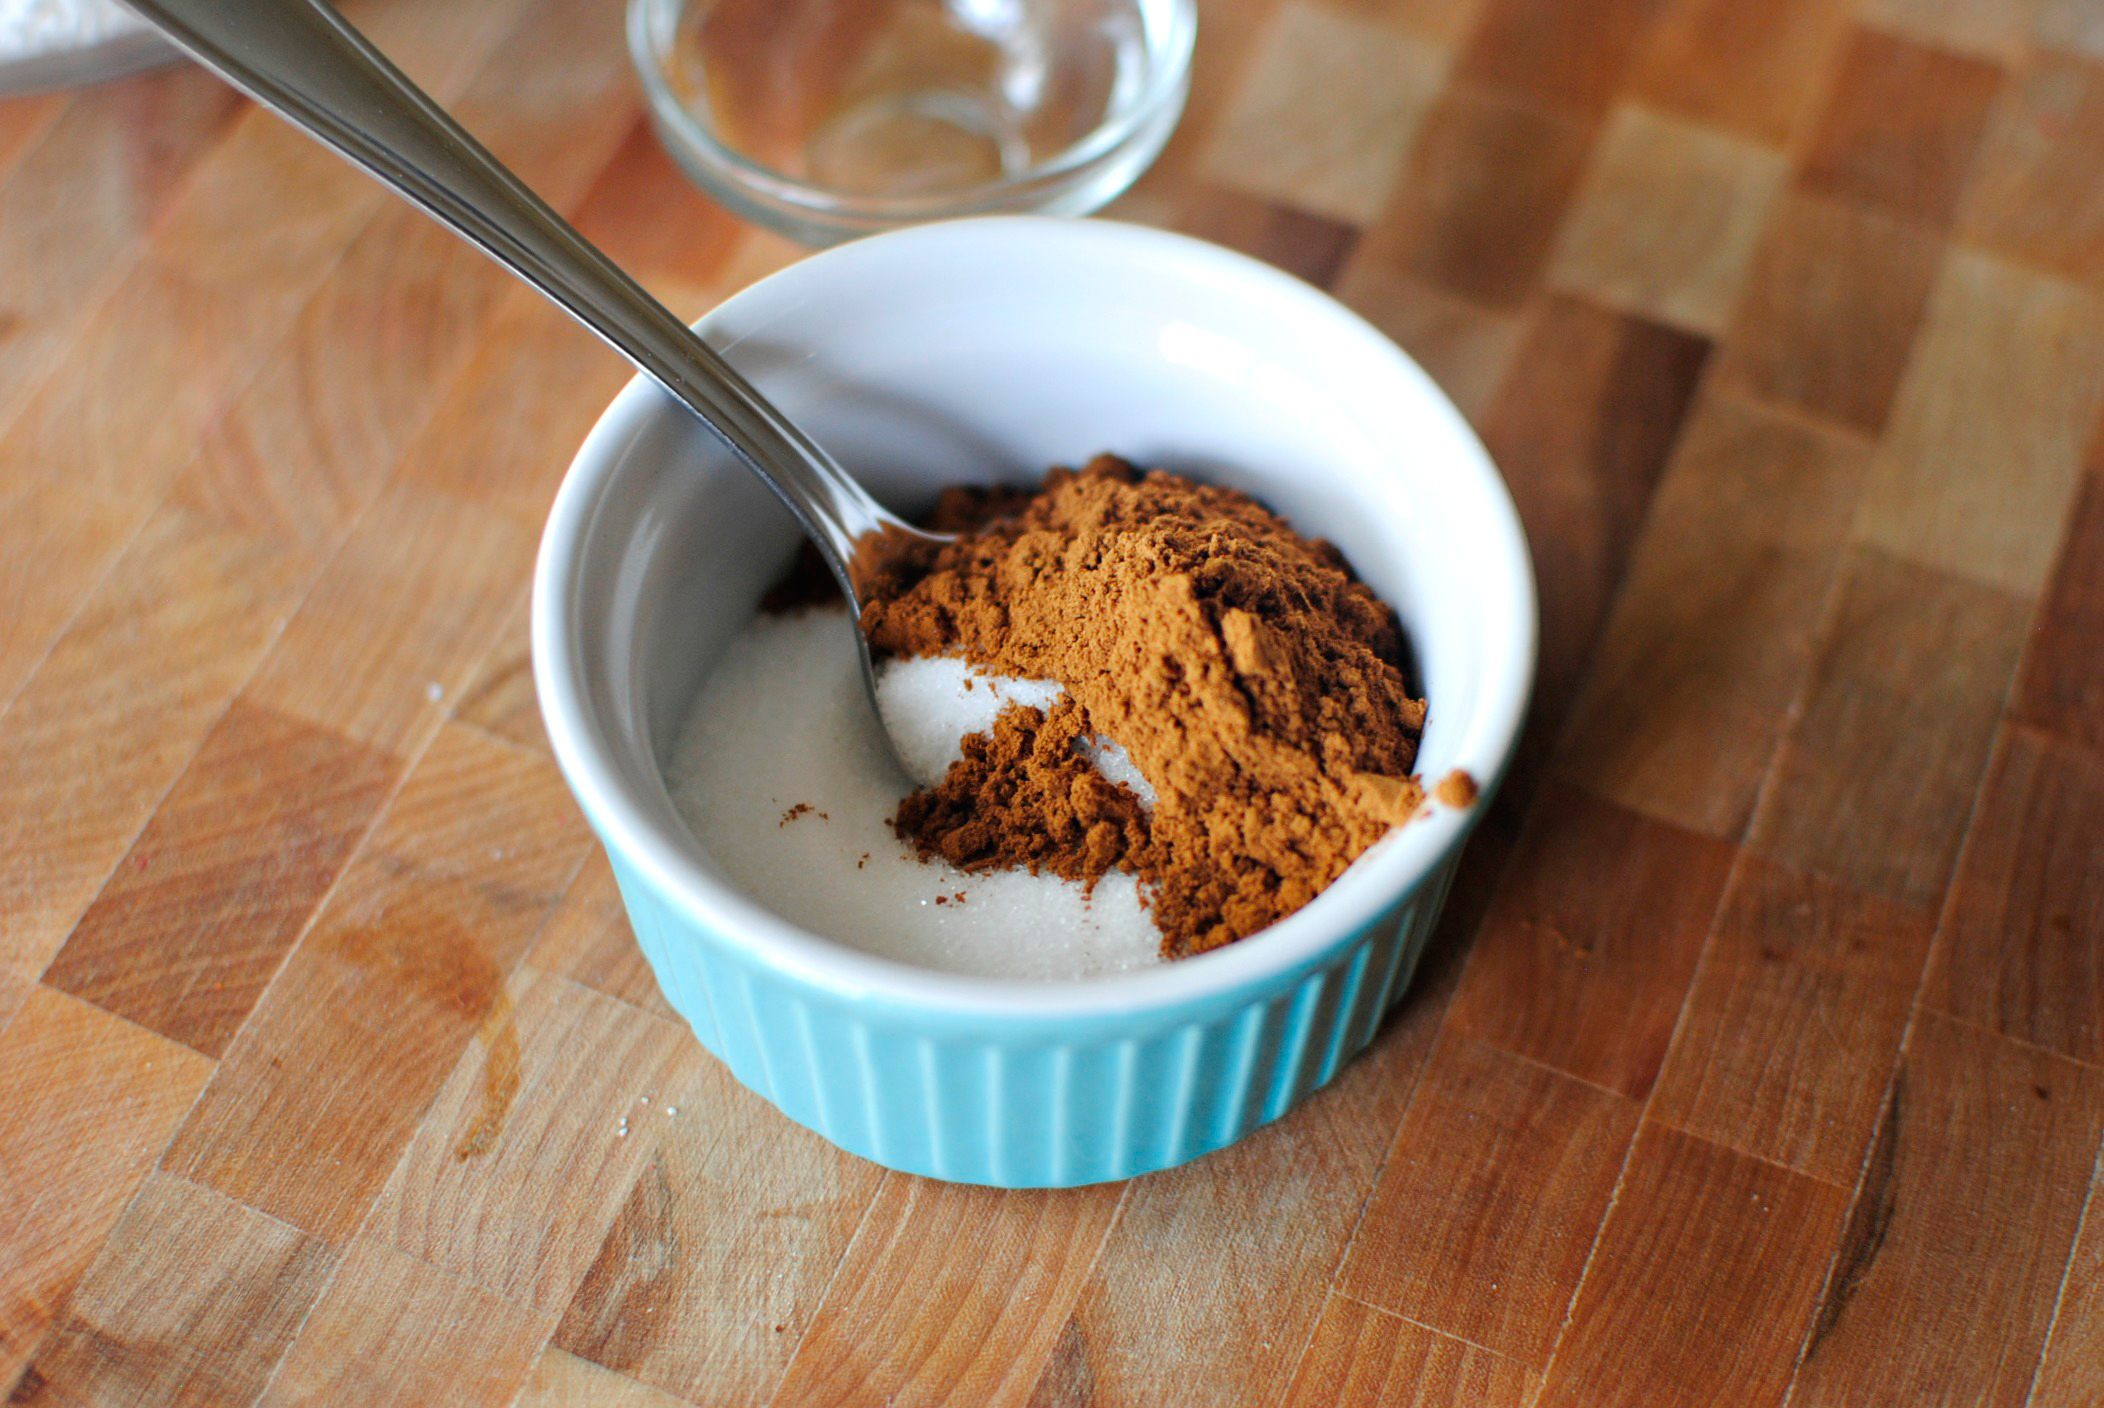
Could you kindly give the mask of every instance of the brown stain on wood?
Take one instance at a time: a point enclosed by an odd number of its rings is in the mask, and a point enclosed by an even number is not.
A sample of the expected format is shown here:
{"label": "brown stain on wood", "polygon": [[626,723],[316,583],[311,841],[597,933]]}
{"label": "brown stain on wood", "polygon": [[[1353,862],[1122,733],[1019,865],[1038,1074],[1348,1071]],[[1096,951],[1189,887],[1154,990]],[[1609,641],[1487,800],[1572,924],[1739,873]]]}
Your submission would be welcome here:
{"label": "brown stain on wood", "polygon": [[[369,923],[357,924],[332,937],[327,951],[385,982],[404,986],[415,998],[456,1015],[481,1021],[502,997],[503,972],[472,930],[422,912],[419,898],[406,894],[388,900]],[[414,872],[406,866],[387,864],[405,883],[414,883]]]}
{"label": "brown stain on wood", "polygon": [[486,1153],[495,1144],[521,1083],[520,1061],[521,1051],[514,1006],[508,994],[501,991],[477,1034],[486,1053],[479,1107],[455,1146],[455,1158],[464,1161]]}
{"label": "brown stain on wood", "polygon": [[670,1310],[677,1304],[684,1268],[675,1195],[661,1163],[654,1159],[637,1181],[552,1339],[557,1346],[620,1372],[630,1372],[645,1362],[658,1336],[677,1332]]}

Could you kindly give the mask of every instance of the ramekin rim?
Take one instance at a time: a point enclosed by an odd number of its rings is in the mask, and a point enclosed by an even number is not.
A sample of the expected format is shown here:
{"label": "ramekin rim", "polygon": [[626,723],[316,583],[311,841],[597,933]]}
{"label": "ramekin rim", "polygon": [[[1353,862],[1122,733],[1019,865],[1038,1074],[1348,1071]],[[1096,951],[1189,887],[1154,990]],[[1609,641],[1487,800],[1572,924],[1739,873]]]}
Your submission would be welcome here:
{"label": "ramekin rim", "polygon": [[1484,787],[1482,800],[1463,812],[1441,807],[1387,837],[1310,905],[1259,935],[1213,952],[1122,974],[1062,981],[989,978],[931,970],[855,949],[799,928],[700,868],[683,852],[692,842],[668,835],[620,785],[606,736],[590,716],[570,624],[570,597],[594,512],[645,422],[683,411],[640,374],[615,397],[581,444],[559,488],[541,539],[531,594],[532,665],[541,711],[557,763],[595,830],[667,902],[745,958],[847,999],[967,1018],[1061,1022],[1244,1000],[1250,990],[1280,984],[1330,960],[1392,906],[1408,899],[1467,837],[1510,761],[1533,684],[1538,616],[1531,560],[1511,492],[1464,419],[1413,360],[1377,329],[1330,296],[1261,261],[1188,236],[1144,226],[1033,215],[994,215],[905,227],[826,250],[755,283],[695,323],[704,336],[732,308],[776,295],[816,261],[871,260],[947,240],[982,238],[994,226],[1005,241],[1100,242],[1124,247],[1121,255],[1175,260],[1184,274],[1203,272],[1326,319],[1420,386],[1468,447],[1496,536],[1478,556],[1499,558],[1515,614],[1485,656],[1483,706],[1463,730],[1453,765],[1469,770]]}

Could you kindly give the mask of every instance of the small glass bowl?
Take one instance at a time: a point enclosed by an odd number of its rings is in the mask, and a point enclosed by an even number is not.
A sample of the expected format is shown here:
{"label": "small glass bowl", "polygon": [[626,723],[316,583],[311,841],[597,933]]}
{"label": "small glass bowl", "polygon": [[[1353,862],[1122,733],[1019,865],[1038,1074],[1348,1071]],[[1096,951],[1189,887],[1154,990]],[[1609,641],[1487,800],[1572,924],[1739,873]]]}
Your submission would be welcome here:
{"label": "small glass bowl", "polygon": [[892,227],[961,215],[1020,212],[1078,215],[1095,210],[1125,190],[1158,155],[1186,102],[1197,0],[629,0],[628,38],[661,142],[692,179],[735,213],[817,246]]}

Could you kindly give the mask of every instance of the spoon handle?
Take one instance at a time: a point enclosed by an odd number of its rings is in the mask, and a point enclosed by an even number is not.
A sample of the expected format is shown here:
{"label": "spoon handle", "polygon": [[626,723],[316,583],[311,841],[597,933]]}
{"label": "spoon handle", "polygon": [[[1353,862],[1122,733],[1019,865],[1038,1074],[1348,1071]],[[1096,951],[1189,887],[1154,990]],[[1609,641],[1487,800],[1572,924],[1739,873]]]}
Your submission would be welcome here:
{"label": "spoon handle", "polygon": [[847,569],[859,538],[903,526],[735,370],[508,170],[323,0],[126,0],[208,68],[368,172],[519,275],[685,403],[796,513],[856,602]]}

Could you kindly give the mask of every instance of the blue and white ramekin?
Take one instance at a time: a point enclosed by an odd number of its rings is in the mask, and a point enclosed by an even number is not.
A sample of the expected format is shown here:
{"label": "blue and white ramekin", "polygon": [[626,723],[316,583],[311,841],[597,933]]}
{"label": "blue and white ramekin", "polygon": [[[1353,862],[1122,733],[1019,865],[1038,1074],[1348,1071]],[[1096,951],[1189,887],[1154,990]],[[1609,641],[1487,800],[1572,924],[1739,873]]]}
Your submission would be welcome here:
{"label": "blue and white ramekin", "polygon": [[[1291,1108],[1365,1045],[1412,975],[1477,812],[1440,809],[1384,838],[1313,903],[1269,930],[1217,952],[1117,977],[1067,982],[1004,981],[928,972],[796,929],[730,885],[678,817],[663,775],[683,715],[712,661],[792,554],[798,532],[788,513],[659,389],[640,380],[620,394],[578,453],[554,505],[537,565],[532,618],[536,684],[556,758],[610,857],[638,940],[670,1002],[740,1081],[836,1145],[895,1169],[957,1181],[1019,1187],[1081,1185],[1170,1167],[1226,1145]],[[1110,223],[1007,216],[909,228],[818,253],[738,295],[701,322],[701,332],[890,503],[911,509],[955,481],[1024,481],[1105,450],[1253,492],[1307,534],[1330,538],[1404,619],[1430,706],[1419,764],[1428,780],[1462,768],[1489,789],[1506,769],[1531,684],[1537,616],[1529,557],[1512,500],[1474,435],[1421,370],[1372,327],[1321,293],[1264,264],[1185,237]]]}

